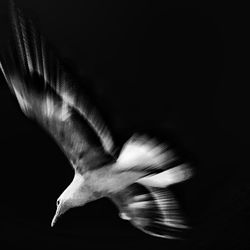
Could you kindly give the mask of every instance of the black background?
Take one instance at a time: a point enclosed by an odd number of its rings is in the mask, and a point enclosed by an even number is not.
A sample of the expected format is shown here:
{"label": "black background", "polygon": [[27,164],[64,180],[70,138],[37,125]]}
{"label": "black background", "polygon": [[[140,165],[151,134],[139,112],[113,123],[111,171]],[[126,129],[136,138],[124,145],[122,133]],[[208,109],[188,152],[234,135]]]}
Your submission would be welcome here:
{"label": "black background", "polygon": [[[29,248],[101,249],[105,248],[126,249],[250,249],[249,240],[250,197],[248,151],[247,93],[243,88],[241,75],[244,70],[238,56],[241,50],[240,32],[236,23],[236,10],[224,10],[218,6],[203,6],[189,5],[181,3],[171,6],[155,1],[103,1],[97,0],[75,1],[21,0],[17,2],[24,10],[26,15],[34,19],[42,32],[90,91],[106,118],[115,136],[117,145],[121,146],[135,131],[152,135],[171,143],[179,153],[192,163],[196,174],[194,179],[177,187],[177,192],[193,227],[185,241],[170,241],[146,235],[119,218],[115,206],[107,200],[103,199],[79,208],[73,209],[63,216],[54,228],[50,228],[50,223],[55,210],[56,199],[73,178],[73,172],[65,157],[55,143],[36,123],[31,121],[22,114],[15,98],[8,89],[2,75],[0,76],[1,174],[1,211],[0,215],[1,229],[0,240],[10,246]],[[1,1],[0,8],[0,41],[2,50],[8,38],[9,26],[7,22],[7,1]]]}

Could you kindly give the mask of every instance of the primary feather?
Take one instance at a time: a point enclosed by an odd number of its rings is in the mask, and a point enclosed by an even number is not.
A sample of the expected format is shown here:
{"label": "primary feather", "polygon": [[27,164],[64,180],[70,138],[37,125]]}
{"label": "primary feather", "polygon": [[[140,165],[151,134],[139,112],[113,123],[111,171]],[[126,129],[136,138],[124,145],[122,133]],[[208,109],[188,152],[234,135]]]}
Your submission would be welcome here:
{"label": "primary feather", "polygon": [[139,229],[152,235],[167,238],[176,238],[183,229],[187,228],[184,218],[181,214],[178,203],[167,187],[176,183],[184,181],[191,177],[191,171],[186,164],[179,165],[176,160],[178,158],[169,147],[145,136],[134,135],[123,147],[118,158],[114,157],[114,144],[110,133],[96,109],[91,103],[84,90],[79,89],[79,84],[60,62],[38,31],[34,27],[31,21],[25,19],[19,9],[12,3],[11,12],[14,37],[14,44],[9,53],[1,59],[0,68],[10,88],[15,95],[23,112],[28,116],[36,120],[56,141],[68,158],[74,168],[75,174],[73,181],[60,196],[57,203],[57,210],[51,225],[54,225],[58,217],[70,208],[83,205],[101,197],[109,197],[119,208],[121,218],[128,220]]}
{"label": "primary feather", "polygon": [[87,168],[96,167],[92,166],[90,158],[99,156],[100,159],[105,156],[108,158],[113,155],[113,141],[109,132],[105,124],[95,108],[90,102],[84,91],[80,91],[79,84],[67,71],[39,33],[36,30],[31,22],[25,19],[20,11],[13,4],[12,9],[12,21],[14,33],[14,46],[11,50],[10,56],[3,58],[1,67],[8,84],[15,94],[17,98],[21,108],[26,115],[34,118],[52,135],[69,158],[74,164],[82,158],[83,155],[90,159],[85,163]]}

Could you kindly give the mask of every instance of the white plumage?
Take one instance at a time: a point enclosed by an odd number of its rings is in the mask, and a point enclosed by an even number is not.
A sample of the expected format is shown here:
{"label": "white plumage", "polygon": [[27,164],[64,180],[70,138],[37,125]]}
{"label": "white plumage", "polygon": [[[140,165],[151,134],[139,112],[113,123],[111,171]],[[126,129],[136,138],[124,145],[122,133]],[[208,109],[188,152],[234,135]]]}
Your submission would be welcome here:
{"label": "white plumage", "polygon": [[122,219],[128,220],[135,226],[145,232],[159,237],[172,238],[178,237],[180,232],[187,227],[176,200],[173,195],[168,189],[169,185],[184,181],[191,177],[192,172],[186,164],[174,165],[178,158],[169,147],[145,136],[134,135],[123,147],[118,158],[114,153],[114,143],[110,133],[98,112],[91,103],[84,91],[79,91],[79,85],[60,62],[30,21],[26,20],[20,10],[12,3],[11,11],[12,15],[13,32],[15,36],[14,44],[10,53],[1,58],[0,67],[9,86],[15,95],[22,110],[26,115],[36,120],[55,140],[69,159],[75,173],[73,181],[58,198],[56,214],[52,221],[52,227],[59,216],[71,208],[82,205],[102,197],[108,197],[117,205]]}

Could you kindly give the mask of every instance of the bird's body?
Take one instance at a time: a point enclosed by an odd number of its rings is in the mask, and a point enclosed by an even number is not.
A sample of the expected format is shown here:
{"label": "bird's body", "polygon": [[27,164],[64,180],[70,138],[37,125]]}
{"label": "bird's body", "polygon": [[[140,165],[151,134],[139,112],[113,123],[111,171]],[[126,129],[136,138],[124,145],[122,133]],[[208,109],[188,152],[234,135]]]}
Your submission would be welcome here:
{"label": "bird's body", "polygon": [[100,169],[96,170],[90,171],[84,175],[86,182],[86,186],[92,187],[93,191],[98,193],[102,193],[106,196],[108,196],[120,191],[124,190],[125,188],[138,180],[143,174],[140,172],[126,171],[122,172],[118,172],[115,170],[116,166],[116,164],[112,164],[114,165],[105,166]]}
{"label": "bird's body", "polygon": [[11,11],[12,15],[13,32],[15,37],[13,46],[10,52],[0,60],[0,67],[10,88],[15,95],[23,112],[29,117],[37,121],[54,139],[67,157],[74,171],[74,178],[72,182],[59,197],[57,203],[57,211],[51,225],[54,225],[58,217],[69,209],[74,207],[81,206],[102,197],[108,197],[117,205],[122,219],[129,220],[134,225],[143,231],[156,236],[168,238],[178,237],[178,233],[187,227],[184,218],[181,214],[178,203],[172,193],[168,190],[168,186],[178,183],[190,178],[191,172],[187,164],[178,164],[178,158],[169,147],[145,136],[134,135],[122,148],[119,155],[114,153],[117,148],[108,129],[99,113],[89,100],[85,92],[79,90],[79,85],[60,62],[30,21],[25,19],[19,9],[12,3]]}

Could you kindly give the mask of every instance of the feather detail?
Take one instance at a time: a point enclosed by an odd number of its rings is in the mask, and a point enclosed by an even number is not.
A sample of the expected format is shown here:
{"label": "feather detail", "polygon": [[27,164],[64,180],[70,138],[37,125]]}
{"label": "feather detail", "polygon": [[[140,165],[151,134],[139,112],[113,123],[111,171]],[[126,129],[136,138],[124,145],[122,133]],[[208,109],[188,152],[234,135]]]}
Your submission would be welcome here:
{"label": "feather detail", "polygon": [[76,82],[66,69],[60,62],[43,38],[35,28],[31,21],[27,20],[12,1],[11,11],[14,36],[14,45],[8,53],[1,60],[0,68],[10,88],[17,99],[22,110],[26,115],[35,119],[52,135],[67,156],[74,167],[79,167],[88,169],[101,167],[105,162],[113,160],[113,142],[110,133],[96,109],[91,103],[85,92],[77,81]]}
{"label": "feather detail", "polygon": [[139,184],[134,184],[129,186],[122,191],[112,196],[111,198],[119,209],[120,215],[121,218],[129,221],[136,227],[141,230],[151,235],[166,238],[172,239],[176,239],[181,238],[184,230],[188,228],[179,206],[179,205],[171,192],[165,189],[155,188],[149,188]]}
{"label": "feather detail", "polygon": [[129,171],[133,172],[137,172],[141,173],[141,177],[135,182],[148,186],[162,188],[187,180],[191,178],[193,174],[192,170],[187,163],[181,163],[175,153],[170,148],[163,144],[158,143],[156,140],[143,136],[134,135],[123,147],[114,168],[114,171],[119,172]]}
{"label": "feather detail", "polygon": [[123,147],[117,161],[119,165],[119,170],[128,170],[132,169],[137,170],[154,169],[156,170],[165,169],[167,164],[169,164],[175,160],[176,160],[176,156],[174,155],[173,151],[169,149],[165,144],[159,144],[155,139],[150,139],[145,136],[134,135],[129,139]]}
{"label": "feather detail", "polygon": [[91,103],[89,99],[83,91],[79,91],[79,84],[77,84],[72,75],[69,74],[64,66],[59,61],[55,54],[35,28],[31,21],[26,20],[19,9],[13,3],[11,8],[13,25],[16,41],[16,47],[18,52],[21,68],[25,73],[25,75],[31,78],[37,73],[43,81],[39,83],[41,88],[46,88],[47,85],[62,98],[63,102],[74,107],[86,120],[99,137],[103,147],[107,153],[112,154],[113,148],[114,147],[113,140],[109,131],[103,121],[99,113]]}
{"label": "feather detail", "polygon": [[182,182],[191,178],[193,174],[191,168],[189,168],[187,164],[182,164],[166,170],[158,174],[154,174],[140,178],[137,182],[147,186],[162,188],[178,183]]}

